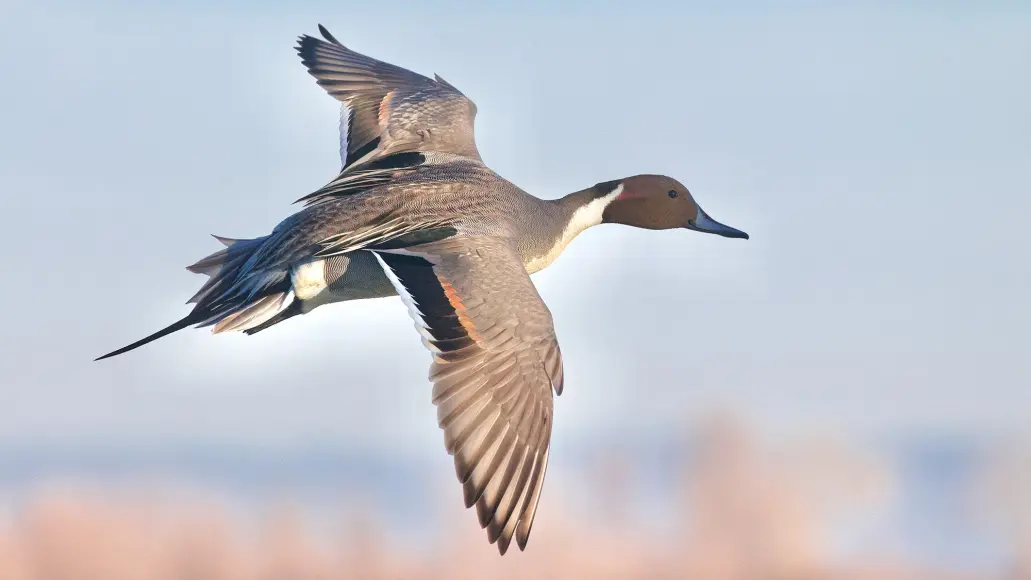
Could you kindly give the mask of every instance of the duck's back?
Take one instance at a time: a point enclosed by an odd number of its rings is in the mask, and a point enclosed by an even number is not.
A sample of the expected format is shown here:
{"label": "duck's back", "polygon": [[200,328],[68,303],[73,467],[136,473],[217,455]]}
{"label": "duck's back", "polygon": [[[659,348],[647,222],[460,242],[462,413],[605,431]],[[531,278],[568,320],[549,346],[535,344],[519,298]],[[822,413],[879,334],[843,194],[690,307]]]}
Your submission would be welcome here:
{"label": "duck's back", "polygon": [[[294,315],[308,312],[321,305],[352,300],[396,296],[396,292],[372,252],[363,249],[327,256],[316,255],[313,250],[319,241],[374,225],[386,216],[416,224],[431,224],[455,230],[450,235],[483,236],[514,239],[513,244],[521,247],[529,229],[524,224],[542,221],[534,216],[541,211],[534,198],[484,165],[481,161],[449,154],[427,153],[422,164],[399,171],[387,183],[371,189],[342,195],[332,193],[339,187],[332,182],[309,199],[310,206],[280,223],[274,231],[268,247],[280,246],[278,253],[290,252],[305,256],[289,265],[290,278],[297,304],[266,323],[247,332],[257,332]],[[345,186],[354,172],[345,172],[336,180]]]}

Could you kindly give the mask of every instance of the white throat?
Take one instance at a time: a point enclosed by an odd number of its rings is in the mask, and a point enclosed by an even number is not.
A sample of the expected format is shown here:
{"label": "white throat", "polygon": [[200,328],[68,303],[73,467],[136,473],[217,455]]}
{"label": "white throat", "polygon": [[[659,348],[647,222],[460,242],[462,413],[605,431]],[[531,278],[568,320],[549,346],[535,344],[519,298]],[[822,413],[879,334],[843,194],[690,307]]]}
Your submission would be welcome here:
{"label": "white throat", "polygon": [[525,264],[528,273],[532,274],[550,265],[574,238],[588,228],[601,224],[606,207],[622,193],[624,184],[620,183],[617,187],[607,194],[591,201],[575,210],[562,232],[553,245],[544,255],[533,258]]}

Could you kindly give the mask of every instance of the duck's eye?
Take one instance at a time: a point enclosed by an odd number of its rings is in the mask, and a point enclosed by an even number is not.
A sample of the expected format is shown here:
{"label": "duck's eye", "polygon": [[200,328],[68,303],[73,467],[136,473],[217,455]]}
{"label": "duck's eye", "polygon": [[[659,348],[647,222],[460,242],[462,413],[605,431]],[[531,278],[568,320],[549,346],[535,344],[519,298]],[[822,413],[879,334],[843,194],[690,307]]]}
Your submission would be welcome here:
{"label": "duck's eye", "polygon": [[673,190],[671,190],[668,192],[668,196],[671,198],[676,198],[678,195],[677,191]]}

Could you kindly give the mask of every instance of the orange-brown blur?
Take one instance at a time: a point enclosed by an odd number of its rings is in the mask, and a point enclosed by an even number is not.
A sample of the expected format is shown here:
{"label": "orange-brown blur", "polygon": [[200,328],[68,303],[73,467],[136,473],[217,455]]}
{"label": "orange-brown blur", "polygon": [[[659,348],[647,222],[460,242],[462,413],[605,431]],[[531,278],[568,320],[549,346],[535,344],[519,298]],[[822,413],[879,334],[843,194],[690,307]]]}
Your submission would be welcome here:
{"label": "orange-brown blur", "polygon": [[1009,451],[987,459],[969,485],[970,539],[986,534],[1003,538],[1007,550],[1002,570],[954,570],[946,563],[913,556],[902,546],[883,545],[849,554],[833,541],[848,520],[905,509],[898,472],[878,456],[822,437],[770,449],[741,422],[721,415],[685,433],[681,469],[667,497],[655,498],[661,505],[659,518],[646,518],[632,509],[634,459],[621,453],[598,453],[582,474],[561,473],[551,480],[527,552],[498,557],[450,487],[439,490],[443,519],[432,524],[416,524],[428,536],[418,540],[399,538],[384,526],[378,507],[361,497],[343,498],[335,505],[318,505],[315,514],[291,503],[287,495],[240,510],[199,490],[154,483],[117,487],[55,481],[12,503],[0,527],[0,578],[7,580],[113,580],[416,579],[549,578],[862,579],[989,578],[1025,578],[1031,570],[1027,499],[1031,496],[1027,455]]}

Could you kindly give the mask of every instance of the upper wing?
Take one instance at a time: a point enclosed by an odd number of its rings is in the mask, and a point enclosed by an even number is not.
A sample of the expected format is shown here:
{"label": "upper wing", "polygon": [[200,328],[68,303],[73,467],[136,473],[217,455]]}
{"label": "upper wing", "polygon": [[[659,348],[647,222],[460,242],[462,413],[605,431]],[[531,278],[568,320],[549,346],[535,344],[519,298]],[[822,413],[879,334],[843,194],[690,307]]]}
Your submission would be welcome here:
{"label": "upper wing", "polygon": [[342,144],[344,168],[396,153],[408,151],[439,151],[479,159],[474,137],[475,104],[457,89],[439,77],[431,79],[402,68],[360,54],[345,47],[320,25],[319,29],[326,41],[306,35],[300,37],[297,49],[303,63],[321,86],[348,107],[346,144]]}
{"label": "upper wing", "polygon": [[376,253],[407,305],[434,359],[430,371],[439,425],[444,429],[446,449],[454,458],[458,478],[463,484],[466,507],[476,506],[480,524],[487,529],[489,539],[504,555],[514,535],[521,550],[525,548],[540,495],[548,459],[553,407],[552,390],[562,393],[562,361],[550,314],[532,283],[518,255],[507,243],[490,238],[452,238],[399,250]]}

